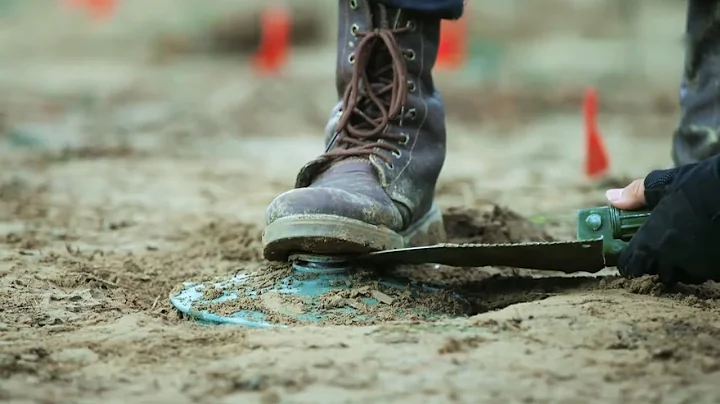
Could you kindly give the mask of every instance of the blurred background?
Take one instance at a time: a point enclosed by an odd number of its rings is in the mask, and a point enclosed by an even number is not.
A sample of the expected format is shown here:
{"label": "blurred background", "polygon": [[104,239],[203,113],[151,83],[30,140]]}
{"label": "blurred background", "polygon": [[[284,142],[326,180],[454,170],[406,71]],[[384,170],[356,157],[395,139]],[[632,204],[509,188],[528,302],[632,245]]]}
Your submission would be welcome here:
{"label": "blurred background", "polygon": [[[570,86],[596,85],[610,90],[628,92],[651,85],[657,93],[674,94],[682,62],[682,38],[685,2],[675,0],[471,0],[468,14],[470,32],[468,63],[460,74],[454,71],[444,81],[500,87],[550,90]],[[13,67],[41,68],[42,61],[54,58],[69,63],[100,59],[154,63],[168,63],[190,58],[221,58],[236,57],[239,66],[259,42],[258,15],[269,2],[261,0],[117,0],[112,15],[101,20],[92,18],[92,12],[77,5],[94,1],[50,0],[0,0],[0,47],[3,57],[2,85],[10,84],[15,80],[26,80],[34,71],[12,71]],[[294,72],[289,68],[290,74],[328,75],[335,65],[326,62],[333,59],[336,8],[333,0],[280,0],[292,10],[295,48],[292,56],[297,63],[310,57],[319,63],[304,68],[312,71]]]}
{"label": "blurred background", "polygon": [[[260,42],[260,16],[270,3],[262,0],[119,0],[114,3],[101,0],[0,0],[0,134],[16,147],[64,150],[109,138],[122,143],[127,136],[146,133],[133,141],[133,148],[150,147],[154,134],[172,132],[177,143],[196,135],[243,135],[288,134],[288,122],[292,122],[292,134],[317,136],[336,97],[334,89],[336,6],[333,0],[289,0],[278,2],[288,7],[293,21],[289,59],[278,74],[259,76],[249,63]],[[684,1],[665,0],[471,0],[466,18],[468,31],[465,63],[437,71],[437,79],[446,98],[449,123],[482,123],[511,129],[537,115],[560,112],[579,116],[583,89],[591,85],[599,89],[601,114],[621,114],[625,126],[607,129],[646,135],[662,135],[668,144],[677,114],[677,89],[683,62]]]}

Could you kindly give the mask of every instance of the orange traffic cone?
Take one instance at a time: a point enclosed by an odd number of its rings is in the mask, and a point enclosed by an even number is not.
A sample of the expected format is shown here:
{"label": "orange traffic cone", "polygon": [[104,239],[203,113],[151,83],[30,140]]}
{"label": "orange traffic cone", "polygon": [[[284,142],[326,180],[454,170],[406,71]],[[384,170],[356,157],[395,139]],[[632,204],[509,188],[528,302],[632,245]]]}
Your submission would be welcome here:
{"label": "orange traffic cone", "polygon": [[453,70],[461,68],[465,63],[467,59],[468,26],[466,17],[463,17],[456,21],[442,20],[441,25],[440,40],[436,67],[440,69]]}
{"label": "orange traffic cone", "polygon": [[591,178],[596,178],[606,173],[609,167],[609,157],[601,134],[598,127],[597,118],[597,91],[593,88],[588,88],[585,92],[583,103],[583,109],[585,132],[585,174]]}
{"label": "orange traffic cone", "polygon": [[286,63],[289,55],[291,26],[291,19],[290,14],[285,6],[280,4],[267,7],[261,15],[261,41],[259,47],[253,57],[252,64],[257,73],[264,75],[273,75],[278,73]]}

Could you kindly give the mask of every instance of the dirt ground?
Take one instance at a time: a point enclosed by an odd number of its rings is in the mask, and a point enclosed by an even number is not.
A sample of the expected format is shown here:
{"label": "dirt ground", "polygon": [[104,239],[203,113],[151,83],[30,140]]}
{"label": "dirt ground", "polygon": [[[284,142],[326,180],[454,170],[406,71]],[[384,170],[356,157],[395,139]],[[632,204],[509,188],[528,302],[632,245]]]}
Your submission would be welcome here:
{"label": "dirt ground", "polygon": [[[720,401],[717,379],[720,368],[720,285],[662,287],[651,277],[626,282],[609,270],[597,276],[489,268],[442,268],[435,281],[466,292],[471,303],[460,315],[435,321],[389,318],[371,324],[297,325],[282,330],[202,326],[178,315],[167,300],[172,290],[187,279],[207,280],[244,271],[267,270],[259,252],[264,209],[274,196],[290,187],[300,166],[322,151],[322,127],[334,97],[332,52],[309,52],[293,58],[293,71],[282,78],[256,79],[233,60],[184,59],[162,65],[129,58],[57,59],[44,64],[30,59],[0,66],[3,93],[0,111],[0,401],[22,403],[228,402],[293,403],[342,402],[519,402],[536,403],[629,402],[708,403]],[[438,201],[447,213],[449,235],[456,241],[497,236],[512,241],[541,237],[572,238],[574,209],[603,204],[603,188],[581,176],[582,124],[574,107],[528,113],[483,114],[476,105],[498,108],[500,98],[477,94],[478,104],[467,102],[468,94],[448,90],[449,157],[438,188]],[[612,157],[613,181],[620,183],[669,164],[669,136],[675,121],[675,113],[603,113],[601,122]],[[535,227],[495,205],[538,223]],[[434,273],[415,270],[421,279]]]}

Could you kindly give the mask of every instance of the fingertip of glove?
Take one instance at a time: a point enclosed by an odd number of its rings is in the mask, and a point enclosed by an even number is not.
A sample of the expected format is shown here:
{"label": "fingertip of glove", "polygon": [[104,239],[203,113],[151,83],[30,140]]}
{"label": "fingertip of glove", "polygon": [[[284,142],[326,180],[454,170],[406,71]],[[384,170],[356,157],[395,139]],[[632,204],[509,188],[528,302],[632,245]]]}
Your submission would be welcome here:
{"label": "fingertip of glove", "polygon": [[671,184],[675,179],[679,168],[675,168],[656,170],[652,171],[645,177],[644,184],[646,190],[651,189],[662,188],[666,186]]}
{"label": "fingertip of glove", "polygon": [[618,261],[617,267],[621,275],[627,278],[636,278],[645,275],[656,274],[656,264],[654,259],[643,250],[635,250],[625,249],[621,255]]}
{"label": "fingertip of glove", "polygon": [[646,205],[650,208],[654,208],[667,193],[669,187],[675,180],[677,176],[678,168],[671,168],[673,169],[655,170],[647,175],[644,181],[644,190]]}

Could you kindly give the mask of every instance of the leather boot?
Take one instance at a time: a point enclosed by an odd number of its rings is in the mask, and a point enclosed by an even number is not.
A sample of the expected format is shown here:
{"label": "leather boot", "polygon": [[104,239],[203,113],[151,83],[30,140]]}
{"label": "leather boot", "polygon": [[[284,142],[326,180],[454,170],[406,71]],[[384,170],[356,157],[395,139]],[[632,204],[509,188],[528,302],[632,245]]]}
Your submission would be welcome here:
{"label": "leather boot", "polygon": [[685,69],[680,92],[681,118],[680,125],[674,133],[672,155],[674,162],[678,166],[697,162],[720,153],[720,3],[716,0],[689,0],[687,16],[687,43]]}
{"label": "leather boot", "polygon": [[295,252],[340,255],[431,244],[442,242],[445,236],[441,212],[433,201],[436,182],[445,159],[445,138],[444,105],[431,77],[439,43],[440,20],[431,16],[387,7],[368,0],[339,0],[339,25],[336,82],[339,101],[326,128],[326,152],[303,167],[297,177],[295,188],[278,196],[267,208],[267,226],[263,234],[264,254],[267,260],[282,261]]}

